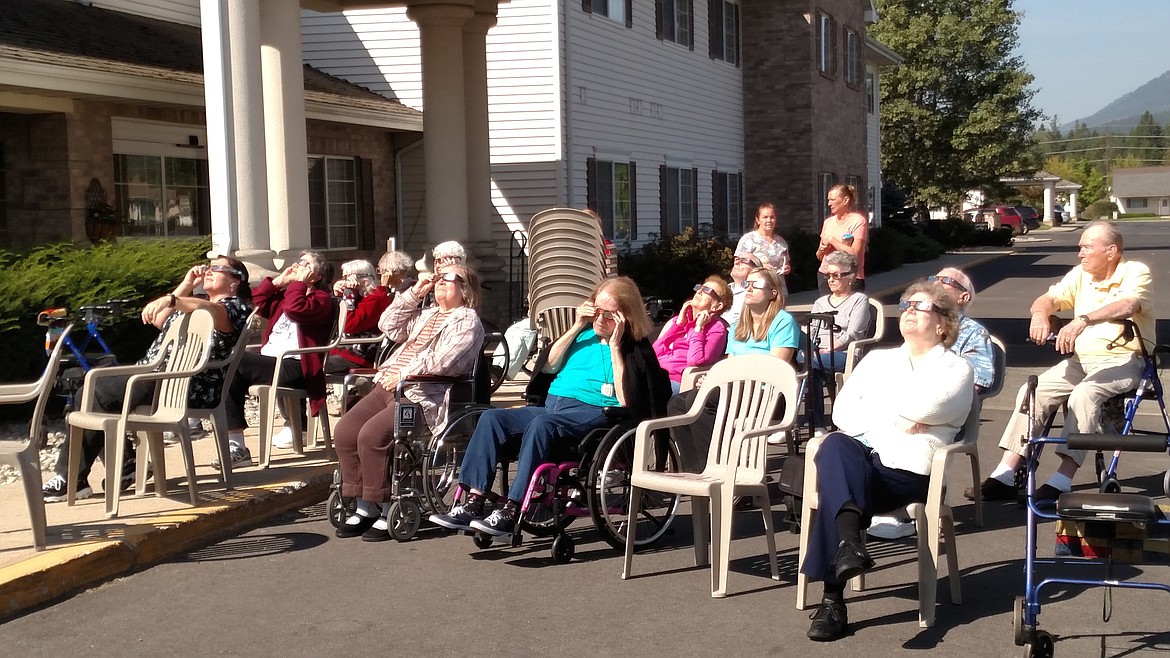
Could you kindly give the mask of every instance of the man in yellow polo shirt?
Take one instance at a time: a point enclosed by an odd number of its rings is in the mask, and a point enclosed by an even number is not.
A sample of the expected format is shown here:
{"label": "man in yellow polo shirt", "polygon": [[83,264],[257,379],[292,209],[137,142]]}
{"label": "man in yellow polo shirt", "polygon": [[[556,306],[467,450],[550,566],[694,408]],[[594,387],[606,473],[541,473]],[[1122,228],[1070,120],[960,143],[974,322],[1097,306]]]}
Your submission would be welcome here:
{"label": "man in yellow polo shirt", "polygon": [[[1064,433],[1100,433],[1100,410],[1105,400],[1136,388],[1143,367],[1138,339],[1125,340],[1123,320],[1132,320],[1149,346],[1155,344],[1155,319],[1152,314],[1150,270],[1145,264],[1123,258],[1123,237],[1114,224],[1100,220],[1087,226],[1079,242],[1079,265],[1032,303],[1029,339],[1038,344],[1044,344],[1051,332],[1050,315],[1070,309],[1075,317],[1056,334],[1055,350],[1071,356],[1040,375],[1037,389],[1038,423],[1067,402],[1068,411],[1064,425]],[[1005,453],[990,477],[981,484],[983,500],[1011,500],[1017,498],[1015,474],[1026,458],[1022,438],[1028,430],[1026,416],[1016,412],[1009,421],[999,444]],[[1062,460],[1058,471],[1035,492],[1037,501],[1051,501],[1071,489],[1072,479],[1085,457],[1085,451],[1069,450],[1062,444],[1055,450]],[[1026,388],[1021,386],[1016,408],[1020,407]],[[970,488],[966,497],[974,498]]]}

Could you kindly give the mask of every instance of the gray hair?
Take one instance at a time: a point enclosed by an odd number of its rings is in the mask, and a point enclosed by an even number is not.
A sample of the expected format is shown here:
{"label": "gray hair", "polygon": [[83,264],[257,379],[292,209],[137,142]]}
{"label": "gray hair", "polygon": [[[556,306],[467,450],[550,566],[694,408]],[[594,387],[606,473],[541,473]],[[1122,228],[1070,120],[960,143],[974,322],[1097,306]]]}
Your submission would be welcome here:
{"label": "gray hair", "polygon": [[833,265],[838,267],[843,271],[854,273],[858,268],[858,261],[857,257],[847,252],[841,251],[834,251],[827,255],[823,261],[825,265]]}
{"label": "gray hair", "polygon": [[341,267],[342,276],[365,275],[371,277],[376,277],[376,273],[374,267],[369,261],[360,259],[344,262]]}
{"label": "gray hair", "polygon": [[965,272],[957,268],[949,267],[944,267],[938,273],[939,276],[948,276],[957,280],[966,290],[969,296],[967,304],[961,306],[959,310],[965,310],[974,301],[976,294],[976,289],[969,277]]}
{"label": "gray hair", "polygon": [[458,259],[463,263],[466,259],[466,252],[462,245],[456,241],[446,241],[435,246],[432,251],[433,258],[437,259],[445,257],[453,257]]}
{"label": "gray hair", "polygon": [[1121,253],[1124,249],[1124,239],[1120,231],[1114,223],[1104,220],[1097,220],[1088,224],[1084,231],[1087,232],[1094,228],[1100,229],[1100,235],[1097,237],[1107,245],[1116,245]]}
{"label": "gray hair", "polygon": [[394,276],[404,276],[413,268],[413,259],[406,253],[399,251],[391,251],[384,254],[378,261],[378,268],[384,273]]}

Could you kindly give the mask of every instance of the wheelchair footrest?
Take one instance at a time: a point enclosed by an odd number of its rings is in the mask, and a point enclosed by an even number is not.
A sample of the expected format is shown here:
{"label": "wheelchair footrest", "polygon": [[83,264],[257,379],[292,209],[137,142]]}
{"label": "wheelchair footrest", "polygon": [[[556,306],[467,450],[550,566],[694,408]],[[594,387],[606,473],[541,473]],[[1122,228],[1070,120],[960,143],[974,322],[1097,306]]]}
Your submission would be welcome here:
{"label": "wheelchair footrest", "polygon": [[1158,517],[1157,509],[1151,497],[1137,494],[1113,494],[1089,492],[1085,493],[1064,493],[1057,499],[1056,512],[1060,518],[1071,520],[1130,522],[1155,521]]}

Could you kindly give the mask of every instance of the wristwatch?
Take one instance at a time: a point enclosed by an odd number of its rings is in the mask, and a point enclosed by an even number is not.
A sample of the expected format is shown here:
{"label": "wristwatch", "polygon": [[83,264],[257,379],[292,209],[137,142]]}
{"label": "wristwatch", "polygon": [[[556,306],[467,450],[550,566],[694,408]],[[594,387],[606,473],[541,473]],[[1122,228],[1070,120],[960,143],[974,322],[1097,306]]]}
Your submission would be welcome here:
{"label": "wristwatch", "polygon": [[1083,314],[1076,317],[1078,319],[1082,321],[1087,325],[1091,325],[1091,322],[1087,314]]}

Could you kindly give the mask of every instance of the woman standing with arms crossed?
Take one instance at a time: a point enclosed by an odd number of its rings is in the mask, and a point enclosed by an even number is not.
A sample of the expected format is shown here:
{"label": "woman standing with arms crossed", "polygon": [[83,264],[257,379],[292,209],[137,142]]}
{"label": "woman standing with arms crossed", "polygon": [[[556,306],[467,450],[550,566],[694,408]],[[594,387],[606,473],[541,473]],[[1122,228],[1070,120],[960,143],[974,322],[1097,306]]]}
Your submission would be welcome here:
{"label": "woman standing with arms crossed", "polygon": [[828,193],[827,198],[830,214],[824,221],[820,235],[820,242],[816,255],[821,264],[818,270],[818,289],[823,296],[830,293],[826,276],[825,256],[836,251],[842,251],[857,257],[858,267],[854,275],[852,291],[865,291],[864,272],[865,253],[868,241],[868,220],[865,215],[856,210],[856,190],[850,185],[839,184],[832,187]]}
{"label": "woman standing with arms crossed", "polygon": [[734,253],[737,257],[752,254],[761,259],[763,267],[773,270],[778,275],[783,296],[787,299],[787,290],[785,277],[791,270],[789,250],[787,242],[776,232],[777,218],[775,207],[771,202],[765,202],[758,207],[755,219],[755,229],[744,234],[739,241]]}

